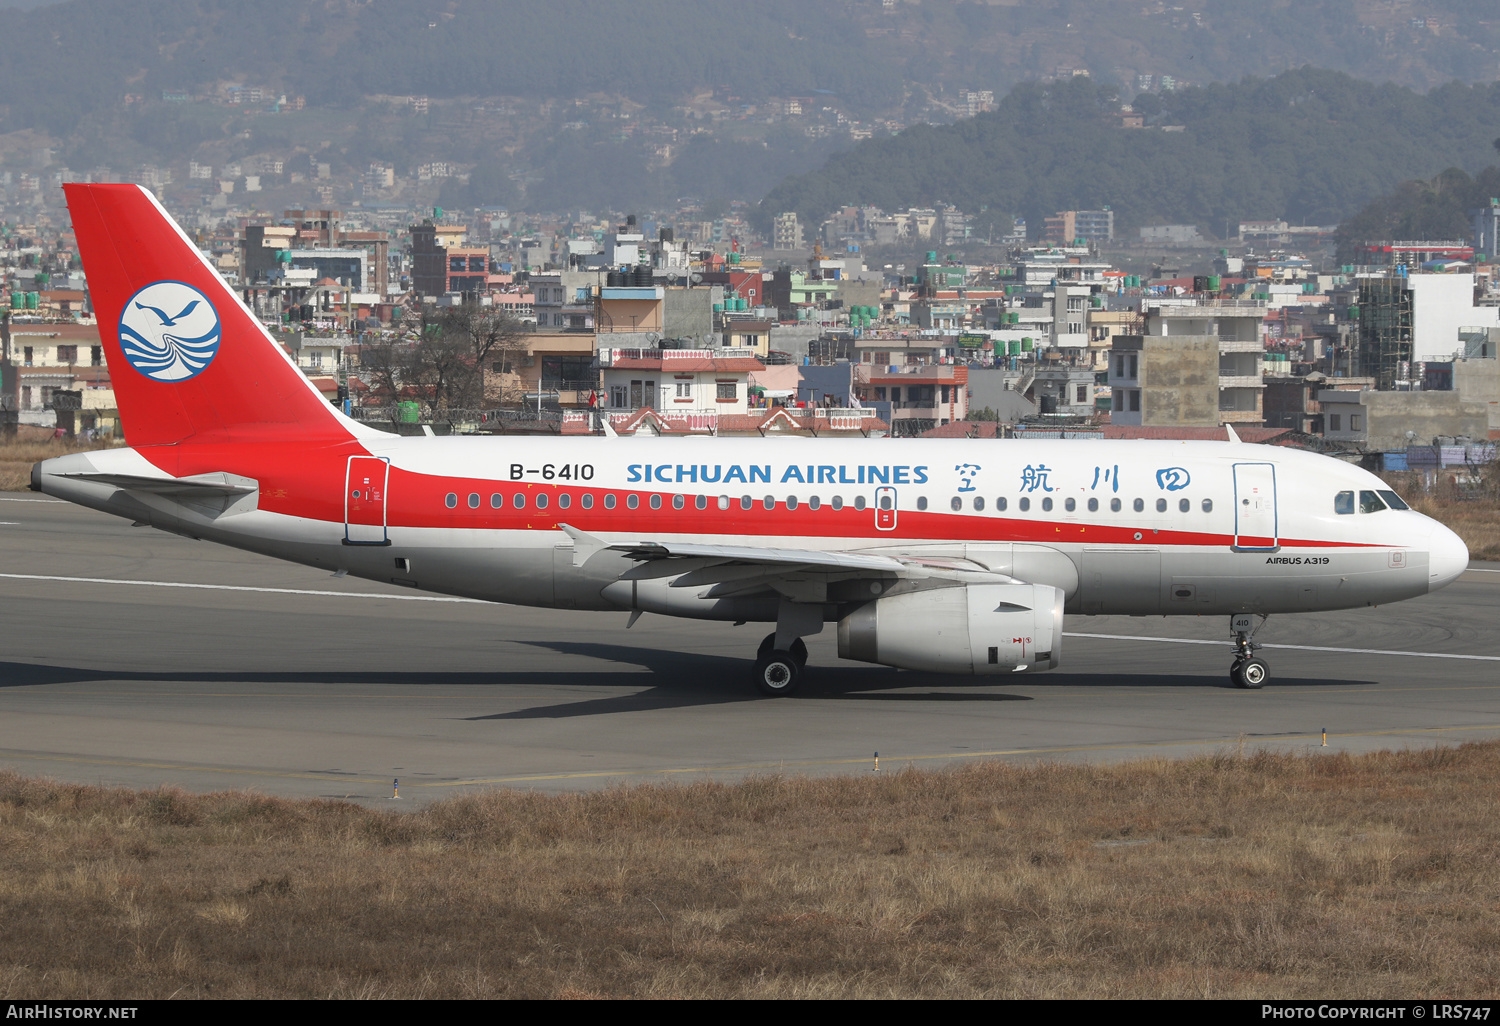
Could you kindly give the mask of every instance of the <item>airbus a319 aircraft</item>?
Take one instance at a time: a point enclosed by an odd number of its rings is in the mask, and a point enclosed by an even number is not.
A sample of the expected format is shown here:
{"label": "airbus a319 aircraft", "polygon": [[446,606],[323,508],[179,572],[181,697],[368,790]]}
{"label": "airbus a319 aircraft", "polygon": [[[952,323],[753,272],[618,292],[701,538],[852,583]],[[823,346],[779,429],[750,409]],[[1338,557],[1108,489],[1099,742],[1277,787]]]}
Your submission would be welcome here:
{"label": "airbus a319 aircraft", "polygon": [[132,185],[67,185],[66,192],[129,448],[74,454],[36,464],[32,488],[153,527],[364,578],[482,600],[574,610],[612,610],[775,625],[759,646],[752,680],[767,695],[791,694],[804,674],[807,638],[836,623],[840,657],[901,668],[980,676],[1039,671],[1060,665],[1065,614],[1228,615],[1236,686],[1259,689],[1269,677],[1254,637],[1267,616],[1374,605],[1422,595],[1454,581],[1467,567],[1467,548],[1453,532],[1409,507],[1377,477],[1316,453],[1231,442],[866,440],[669,438],[400,437],[355,422],[326,402],[149,193]]}

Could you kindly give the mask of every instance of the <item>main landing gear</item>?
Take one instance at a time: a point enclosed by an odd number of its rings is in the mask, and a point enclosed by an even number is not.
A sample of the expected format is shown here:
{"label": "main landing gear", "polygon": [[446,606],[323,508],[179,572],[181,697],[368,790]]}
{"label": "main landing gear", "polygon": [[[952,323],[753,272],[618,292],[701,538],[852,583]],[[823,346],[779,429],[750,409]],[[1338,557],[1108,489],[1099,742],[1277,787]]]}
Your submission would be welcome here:
{"label": "main landing gear", "polygon": [[[1233,614],[1230,629],[1234,639],[1236,655],[1230,670],[1230,680],[1237,688],[1258,689],[1264,686],[1269,677],[1269,668],[1265,661],[1254,656],[1254,652],[1259,646],[1252,639],[1258,631],[1268,620],[1268,614]],[[1259,623],[1255,622],[1258,615]]]}
{"label": "main landing gear", "polygon": [[753,677],[757,689],[763,694],[774,697],[787,696],[796,690],[808,658],[808,650],[802,636],[820,633],[823,627],[822,606],[782,600],[778,609],[777,630],[765,637],[759,645]]}
{"label": "main landing gear", "polygon": [[787,650],[775,649],[776,633],[765,636],[758,649],[754,677],[756,685],[762,693],[771,696],[784,696],[795,690],[808,658],[807,646],[801,638],[794,639]]}

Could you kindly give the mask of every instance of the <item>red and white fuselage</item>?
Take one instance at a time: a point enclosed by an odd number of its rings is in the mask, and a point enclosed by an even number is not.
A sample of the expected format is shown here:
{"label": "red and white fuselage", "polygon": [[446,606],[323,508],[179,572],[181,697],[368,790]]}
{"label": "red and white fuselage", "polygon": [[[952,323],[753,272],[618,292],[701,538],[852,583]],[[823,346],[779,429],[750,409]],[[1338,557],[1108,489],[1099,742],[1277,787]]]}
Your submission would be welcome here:
{"label": "red and white fuselage", "polygon": [[1042,663],[1056,665],[1061,613],[1181,614],[1302,612],[1370,605],[1421,595],[1458,577],[1468,552],[1452,531],[1403,505],[1379,478],[1345,463],[1302,451],[1232,442],[881,440],[563,437],[403,437],[380,432],[342,416],[318,394],[149,195],[135,186],[66,187],[129,448],[80,454],[38,464],[34,488],[160,528],[366,578],[492,601],[572,609],[629,609],[689,617],[776,622],[776,651],[836,621],[844,654],[899,665],[986,672],[1047,668],[1021,650],[1049,631],[1058,636]]}

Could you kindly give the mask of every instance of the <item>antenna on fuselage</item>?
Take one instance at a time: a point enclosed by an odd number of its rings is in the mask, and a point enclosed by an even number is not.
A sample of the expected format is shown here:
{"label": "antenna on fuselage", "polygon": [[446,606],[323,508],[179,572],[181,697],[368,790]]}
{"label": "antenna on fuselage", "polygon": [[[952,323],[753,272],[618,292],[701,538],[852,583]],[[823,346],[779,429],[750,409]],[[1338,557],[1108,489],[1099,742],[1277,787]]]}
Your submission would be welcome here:
{"label": "antenna on fuselage", "polygon": [[1229,423],[1225,423],[1224,426],[1228,435],[1227,441],[1231,443],[1239,443],[1242,441]]}

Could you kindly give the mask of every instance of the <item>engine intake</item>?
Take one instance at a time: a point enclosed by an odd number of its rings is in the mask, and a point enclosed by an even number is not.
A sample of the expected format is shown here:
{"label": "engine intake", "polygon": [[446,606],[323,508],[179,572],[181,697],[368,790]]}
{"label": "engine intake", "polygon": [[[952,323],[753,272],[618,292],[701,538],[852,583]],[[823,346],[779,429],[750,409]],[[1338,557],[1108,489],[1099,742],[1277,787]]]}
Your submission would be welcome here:
{"label": "engine intake", "polygon": [[1051,586],[1022,584],[980,584],[899,594],[875,600],[845,617],[838,625],[839,657],[901,668],[957,674],[983,675],[1052,669],[1059,665],[1062,639],[1064,592]]}

